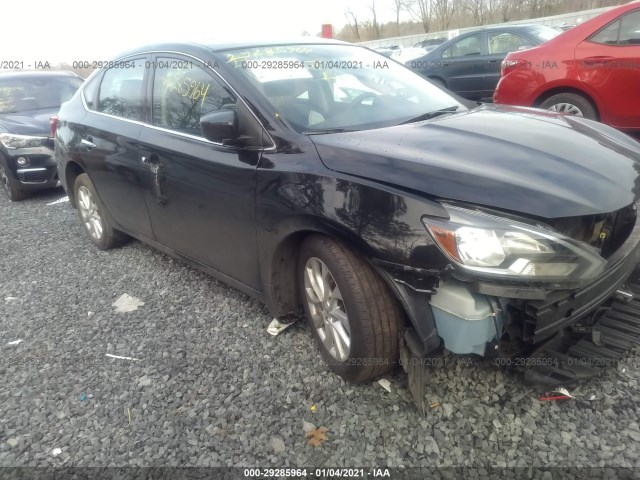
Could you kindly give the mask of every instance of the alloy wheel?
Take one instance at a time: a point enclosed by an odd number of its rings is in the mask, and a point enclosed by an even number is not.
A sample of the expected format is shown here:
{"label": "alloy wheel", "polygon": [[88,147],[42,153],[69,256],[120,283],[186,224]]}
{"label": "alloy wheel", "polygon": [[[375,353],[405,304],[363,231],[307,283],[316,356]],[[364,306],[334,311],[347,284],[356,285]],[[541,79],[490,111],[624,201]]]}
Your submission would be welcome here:
{"label": "alloy wheel", "polygon": [[83,185],[78,190],[78,206],[82,220],[89,234],[96,240],[100,240],[103,234],[104,228],[102,219],[98,211],[96,203],[89,189]]}
{"label": "alloy wheel", "polygon": [[562,113],[580,117],[584,117],[582,111],[575,105],[568,103],[559,103],[552,106],[547,110]]}
{"label": "alloy wheel", "polygon": [[326,264],[316,257],[311,257],[306,261],[304,273],[304,284],[306,297],[312,321],[320,339],[327,350],[334,359],[344,362],[350,355],[351,332],[347,313],[341,293],[334,278]]}

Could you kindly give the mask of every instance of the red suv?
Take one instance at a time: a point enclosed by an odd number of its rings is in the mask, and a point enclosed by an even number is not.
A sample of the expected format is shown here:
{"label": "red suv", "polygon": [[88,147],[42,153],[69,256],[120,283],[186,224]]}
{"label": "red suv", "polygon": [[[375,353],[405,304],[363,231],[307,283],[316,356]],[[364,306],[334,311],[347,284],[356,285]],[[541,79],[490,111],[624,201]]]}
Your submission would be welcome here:
{"label": "red suv", "polygon": [[624,130],[640,130],[640,1],[636,1],[610,10],[534,48],[510,53],[502,63],[501,79],[494,94],[494,102],[504,104],[537,107],[594,119]]}

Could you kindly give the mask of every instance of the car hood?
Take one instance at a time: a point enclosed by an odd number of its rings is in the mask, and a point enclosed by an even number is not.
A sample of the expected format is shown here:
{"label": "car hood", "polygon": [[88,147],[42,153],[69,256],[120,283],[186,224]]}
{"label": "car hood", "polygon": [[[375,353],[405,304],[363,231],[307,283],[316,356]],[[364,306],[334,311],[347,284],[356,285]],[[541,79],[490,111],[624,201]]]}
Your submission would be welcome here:
{"label": "car hood", "polygon": [[528,108],[500,106],[484,106],[477,109],[424,122],[366,131],[311,136],[324,165],[331,170],[418,192],[432,198],[456,200],[549,219],[611,212],[632,204],[640,197],[640,143],[607,126],[586,120]]}
{"label": "car hood", "polygon": [[5,114],[0,114],[0,131],[22,135],[50,135],[49,121],[51,116],[57,113],[59,109],[55,109],[37,110],[24,112]]}

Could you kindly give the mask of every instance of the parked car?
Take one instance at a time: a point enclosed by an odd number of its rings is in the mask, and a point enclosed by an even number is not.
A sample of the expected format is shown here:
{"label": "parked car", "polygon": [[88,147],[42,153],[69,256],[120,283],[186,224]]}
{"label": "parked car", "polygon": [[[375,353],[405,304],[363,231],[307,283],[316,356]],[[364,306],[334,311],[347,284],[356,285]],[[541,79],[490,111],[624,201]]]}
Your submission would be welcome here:
{"label": "parked car", "polygon": [[391,57],[395,51],[396,51],[400,49],[400,47],[396,45],[390,45],[392,46],[388,46],[375,48],[373,50],[380,54],[381,54],[387,57]]}
{"label": "parked car", "polygon": [[413,59],[422,57],[428,52],[426,48],[420,47],[408,47],[394,50],[391,55],[390,58],[400,63],[404,64],[409,61]]}
{"label": "parked car", "polygon": [[621,129],[640,130],[640,2],[636,1],[610,10],[571,29],[547,43],[528,50],[509,54],[502,65],[502,77],[493,98],[497,103],[537,107],[598,120]]}
{"label": "parked car", "polygon": [[[114,60],[114,68],[97,71],[71,100],[61,106],[54,147],[62,182],[90,240],[98,249],[110,249],[132,236],[192,265],[265,302],[277,319],[303,310],[312,333],[329,368],[351,382],[363,382],[390,370],[402,357],[416,400],[424,385],[425,357],[445,348],[454,353],[488,355],[544,348],[550,341],[568,343],[567,328],[607,320],[596,343],[582,339],[595,355],[621,351],[637,332],[614,318],[613,296],[633,297],[623,290],[640,257],[640,222],[636,221],[640,176],[640,145],[615,129],[583,119],[516,107],[482,106],[460,100],[400,65],[362,47],[329,40],[308,39],[300,43],[227,45],[160,44],[138,49]],[[569,384],[576,369],[563,363],[538,378]],[[638,324],[640,301],[625,305],[628,324]],[[344,94],[358,87],[363,94]]]}
{"label": "parked car", "polygon": [[16,201],[26,198],[31,191],[58,186],[56,163],[53,157],[53,140],[50,133],[50,117],[57,112],[61,104],[71,98],[82,82],[81,77],[69,72],[39,71],[41,72],[0,72],[0,179],[3,189],[11,200]]}
{"label": "parked car", "polygon": [[430,39],[426,39],[416,43],[414,47],[426,48],[430,50],[442,44],[447,41],[447,37],[438,37],[440,38]]}
{"label": "parked car", "polygon": [[466,98],[474,100],[492,96],[500,77],[501,62],[509,52],[538,45],[560,34],[559,30],[550,27],[535,25],[516,25],[510,26],[480,29],[465,33],[440,45],[421,58],[411,60],[405,64],[421,75]]}

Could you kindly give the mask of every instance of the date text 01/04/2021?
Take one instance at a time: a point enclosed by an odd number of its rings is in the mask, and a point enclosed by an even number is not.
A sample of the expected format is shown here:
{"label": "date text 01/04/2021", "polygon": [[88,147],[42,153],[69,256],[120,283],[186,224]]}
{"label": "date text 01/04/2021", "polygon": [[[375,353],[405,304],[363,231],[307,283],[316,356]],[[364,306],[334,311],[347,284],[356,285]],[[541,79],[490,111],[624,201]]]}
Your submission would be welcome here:
{"label": "date text 01/04/2021", "polygon": [[319,478],[392,478],[388,468],[287,468],[247,468],[243,470],[243,478],[283,478],[308,478],[310,479]]}

